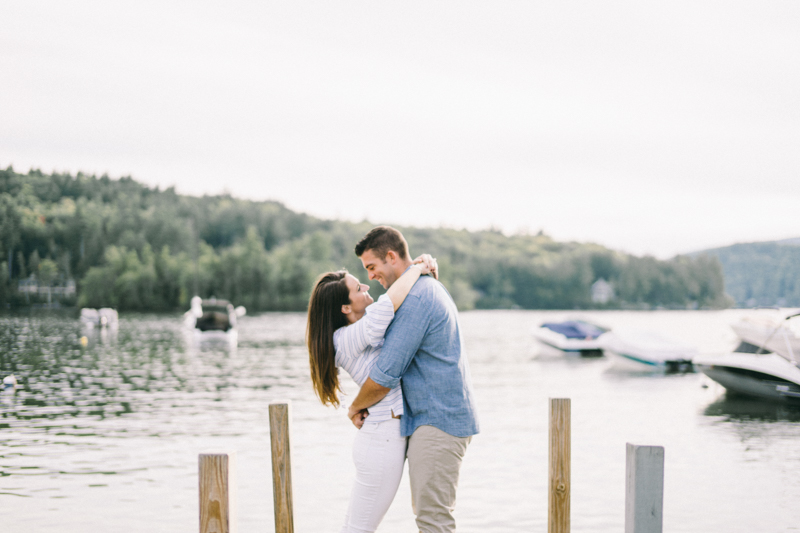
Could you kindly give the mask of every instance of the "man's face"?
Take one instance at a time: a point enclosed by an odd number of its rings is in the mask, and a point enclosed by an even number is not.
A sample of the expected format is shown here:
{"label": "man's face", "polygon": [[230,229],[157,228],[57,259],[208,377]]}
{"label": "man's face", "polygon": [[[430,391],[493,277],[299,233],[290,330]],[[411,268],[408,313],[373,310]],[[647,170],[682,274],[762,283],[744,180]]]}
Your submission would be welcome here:
{"label": "man's face", "polygon": [[396,280],[397,276],[394,271],[393,258],[391,250],[386,256],[386,260],[380,258],[374,253],[372,248],[364,251],[361,257],[362,264],[367,271],[370,280],[377,280],[383,287],[388,289]]}

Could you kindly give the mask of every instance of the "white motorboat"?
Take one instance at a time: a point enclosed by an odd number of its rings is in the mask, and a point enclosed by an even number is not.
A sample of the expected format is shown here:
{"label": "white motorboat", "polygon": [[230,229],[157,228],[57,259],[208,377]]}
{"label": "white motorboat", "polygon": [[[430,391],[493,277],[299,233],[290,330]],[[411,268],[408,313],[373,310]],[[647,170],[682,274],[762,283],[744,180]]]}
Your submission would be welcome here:
{"label": "white motorboat", "polygon": [[17,390],[18,382],[14,374],[4,377],[2,381],[3,385],[3,392],[9,393],[13,393]]}
{"label": "white motorboat", "polygon": [[693,346],[681,342],[656,332],[635,329],[615,328],[613,332],[605,333],[600,339],[603,350],[614,358],[615,365],[624,369],[639,371],[692,371],[692,359],[697,356],[697,349]]}
{"label": "white motorboat", "polygon": [[760,337],[752,335],[753,328],[734,328],[737,334],[744,335],[738,347],[731,353],[722,356],[695,358],[695,366],[710,378],[724,386],[729,393],[739,394],[780,401],[800,401],[800,352],[795,350],[798,339],[793,330],[787,325],[787,321],[800,315],[795,312],[786,317],[774,327],[771,333]]}
{"label": "white motorboat", "polygon": [[785,357],[792,357],[791,353],[800,356],[800,321],[789,321],[785,319],[799,313],[800,309],[785,310],[775,309],[762,309],[757,313],[746,316],[731,325],[732,329],[742,341],[757,348],[762,346],[766,351],[779,353]]}
{"label": "white motorboat", "polygon": [[235,346],[238,342],[238,334],[237,319],[246,314],[246,310],[242,305],[234,308],[232,304],[226,300],[213,298],[204,300],[196,296],[191,299],[191,309],[184,314],[184,324],[192,339],[201,342],[223,342]]}
{"label": "white motorboat", "polygon": [[609,330],[582,320],[568,320],[561,322],[546,322],[534,331],[534,336],[541,345],[544,352],[562,354],[573,354],[590,357],[603,355],[600,337]]}
{"label": "white motorboat", "polygon": [[102,308],[98,309],[90,308],[82,308],[80,312],[80,320],[82,324],[89,328],[100,327],[116,327],[118,324],[118,314],[116,310],[111,308]]}

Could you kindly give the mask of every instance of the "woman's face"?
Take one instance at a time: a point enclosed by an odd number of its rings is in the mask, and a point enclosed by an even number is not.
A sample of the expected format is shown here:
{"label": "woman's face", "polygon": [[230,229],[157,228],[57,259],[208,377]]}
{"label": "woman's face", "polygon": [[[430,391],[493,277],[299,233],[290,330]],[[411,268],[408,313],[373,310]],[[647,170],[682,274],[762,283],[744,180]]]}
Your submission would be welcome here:
{"label": "woman's face", "polygon": [[342,311],[347,317],[351,324],[363,317],[366,307],[374,301],[368,292],[369,286],[359,282],[352,274],[347,274],[345,278],[345,282],[349,290],[350,305],[344,305]]}

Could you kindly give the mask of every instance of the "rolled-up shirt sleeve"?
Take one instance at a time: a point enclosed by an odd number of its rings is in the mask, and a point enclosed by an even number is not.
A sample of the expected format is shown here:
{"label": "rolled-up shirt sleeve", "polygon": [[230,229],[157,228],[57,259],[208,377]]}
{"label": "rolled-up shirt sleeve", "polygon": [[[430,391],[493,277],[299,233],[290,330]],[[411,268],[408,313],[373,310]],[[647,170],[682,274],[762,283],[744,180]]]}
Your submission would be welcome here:
{"label": "rolled-up shirt sleeve", "polygon": [[383,348],[372,369],[369,376],[373,381],[382,386],[391,389],[399,385],[400,380],[420,347],[426,333],[430,319],[430,309],[423,306],[419,297],[409,295],[396,314],[394,320],[387,331],[385,336]]}

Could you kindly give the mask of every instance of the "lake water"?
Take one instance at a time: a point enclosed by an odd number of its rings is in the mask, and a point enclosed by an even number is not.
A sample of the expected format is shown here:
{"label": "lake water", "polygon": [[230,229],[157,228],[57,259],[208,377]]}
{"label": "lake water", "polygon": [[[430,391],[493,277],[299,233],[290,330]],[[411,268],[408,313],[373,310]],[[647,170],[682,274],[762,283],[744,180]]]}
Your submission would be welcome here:
{"label": "lake water", "polygon": [[[197,455],[207,451],[235,451],[238,531],[246,533],[273,530],[268,404],[278,400],[292,401],[292,456],[296,531],[312,533],[339,531],[352,479],[351,445],[355,432],[344,412],[320,406],[312,394],[303,342],[304,314],[276,313],[242,318],[238,350],[191,346],[182,335],[179,315],[122,315],[117,333],[94,333],[83,348],[78,321],[70,316],[0,317],[0,375],[15,374],[21,383],[16,394],[0,393],[0,518],[5,531],[74,533],[90,531],[153,532],[193,532],[198,530]],[[460,531],[518,532],[547,530],[548,397],[572,398],[572,531],[617,532],[624,530],[625,442],[665,446],[664,531],[780,532],[800,530],[800,409],[754,401],[725,399],[724,390],[700,374],[638,374],[619,371],[605,358],[539,357],[531,332],[540,322],[579,316],[613,327],[626,325],[659,331],[714,354],[732,348],[736,340],[728,324],[747,311],[584,312],[476,311],[461,314],[480,416],[481,432],[472,442],[462,468],[456,515]],[[415,531],[406,478],[380,530],[389,533]],[[349,399],[357,390],[348,382]]]}

